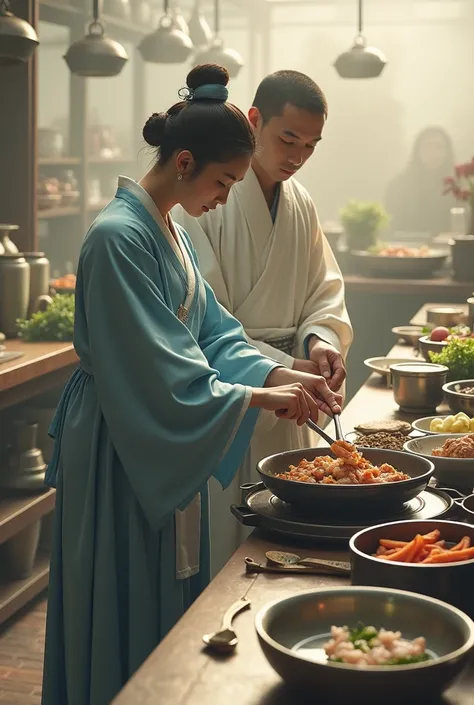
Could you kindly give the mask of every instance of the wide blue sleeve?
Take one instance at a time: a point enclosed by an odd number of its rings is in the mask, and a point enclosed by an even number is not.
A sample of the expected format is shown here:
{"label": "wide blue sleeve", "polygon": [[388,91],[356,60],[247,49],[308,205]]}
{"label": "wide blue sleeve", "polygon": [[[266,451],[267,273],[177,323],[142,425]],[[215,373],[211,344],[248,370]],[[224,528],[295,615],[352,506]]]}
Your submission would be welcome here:
{"label": "wide blue sleeve", "polygon": [[[207,282],[204,282],[206,294],[206,309],[199,336],[199,344],[211,367],[216,369],[219,373],[222,381],[234,384],[244,384],[253,387],[262,387],[271,370],[279,366],[276,362],[265,357],[254,347],[247,342],[241,324],[223,307],[218,303],[212,289]],[[241,457],[241,453],[235,448],[233,442],[213,476],[225,487],[230,483],[238,467],[235,467],[235,457]],[[246,430],[252,434],[258,415],[258,409],[250,409],[246,414],[241,426],[242,431]]]}
{"label": "wide blue sleeve", "polygon": [[92,369],[101,407],[114,446],[132,487],[152,527],[158,529],[164,524],[176,508],[184,508],[218,467],[231,445],[234,456],[229,466],[237,468],[244,457],[253,429],[252,422],[243,424],[251,394],[249,387],[222,382],[209,364],[196,340],[165,303],[159,263],[131,226],[123,226],[120,234],[113,228],[98,225],[86,244],[79,272],[82,279],[83,305],[87,325]]}

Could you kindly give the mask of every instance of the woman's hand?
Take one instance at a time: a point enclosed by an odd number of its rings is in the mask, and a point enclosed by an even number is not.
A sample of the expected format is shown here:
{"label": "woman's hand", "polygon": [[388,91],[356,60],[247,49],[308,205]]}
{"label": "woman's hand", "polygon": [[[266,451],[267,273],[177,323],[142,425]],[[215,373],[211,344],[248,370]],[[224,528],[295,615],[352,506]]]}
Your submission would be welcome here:
{"label": "woman's hand", "polygon": [[[265,387],[272,387],[290,384],[297,382],[303,385],[305,389],[315,401],[319,410],[329,416],[341,413],[342,395],[332,391],[323,377],[289,369],[284,367],[278,367],[271,371],[266,380]],[[317,422],[317,418],[311,416],[312,420]]]}
{"label": "woman's hand", "polygon": [[316,422],[318,418],[318,407],[314,398],[305,388],[303,384],[297,382],[292,384],[267,388],[253,388],[250,407],[256,407],[270,411],[274,411],[279,418],[296,421],[299,426],[304,425],[309,418]]}

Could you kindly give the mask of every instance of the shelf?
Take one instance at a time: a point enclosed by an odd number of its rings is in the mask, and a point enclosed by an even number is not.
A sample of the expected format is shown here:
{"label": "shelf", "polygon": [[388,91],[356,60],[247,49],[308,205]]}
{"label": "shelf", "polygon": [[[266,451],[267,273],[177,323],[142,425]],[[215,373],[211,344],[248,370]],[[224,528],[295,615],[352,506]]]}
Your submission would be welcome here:
{"label": "shelf", "polygon": [[4,622],[39,594],[47,587],[49,580],[49,567],[50,561],[49,554],[39,550],[32,576],[22,580],[10,582],[0,583],[0,624]]}
{"label": "shelf", "polygon": [[0,543],[3,543],[27,526],[53,510],[55,503],[55,490],[51,489],[44,492],[31,495],[10,494],[0,499]]}
{"label": "shelf", "polygon": [[42,210],[38,210],[37,215],[38,219],[51,219],[55,218],[76,216],[80,214],[80,208],[75,206],[70,207],[62,207],[46,209]]}
{"label": "shelf", "polygon": [[38,162],[39,166],[55,166],[59,167],[64,166],[74,166],[82,164],[80,158],[76,157],[59,157],[55,158],[53,157],[51,158],[39,158]]}

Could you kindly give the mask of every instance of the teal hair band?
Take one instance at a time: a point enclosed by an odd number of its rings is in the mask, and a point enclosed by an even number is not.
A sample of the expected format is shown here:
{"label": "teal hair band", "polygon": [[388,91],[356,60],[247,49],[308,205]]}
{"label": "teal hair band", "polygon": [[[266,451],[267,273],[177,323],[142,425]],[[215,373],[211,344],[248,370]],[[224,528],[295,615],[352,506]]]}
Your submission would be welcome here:
{"label": "teal hair band", "polygon": [[228,99],[228,91],[227,87],[221,84],[205,84],[200,86],[193,91],[191,97],[190,95],[191,100],[200,100],[204,99],[215,100],[219,101],[224,102]]}

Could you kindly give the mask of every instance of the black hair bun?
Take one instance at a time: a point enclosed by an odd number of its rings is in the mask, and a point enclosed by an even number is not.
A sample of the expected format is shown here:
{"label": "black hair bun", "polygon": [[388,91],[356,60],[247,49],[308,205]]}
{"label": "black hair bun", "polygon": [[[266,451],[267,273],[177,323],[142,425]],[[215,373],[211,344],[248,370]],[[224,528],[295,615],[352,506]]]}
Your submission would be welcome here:
{"label": "black hair bun", "polygon": [[194,67],[187,76],[186,82],[189,89],[194,90],[205,84],[217,84],[225,86],[228,84],[230,79],[228,71],[222,66],[215,64],[205,64]]}
{"label": "black hair bun", "polygon": [[158,147],[161,145],[168,116],[168,114],[164,112],[160,113],[153,113],[148,119],[143,128],[143,136],[145,141],[152,147]]}

